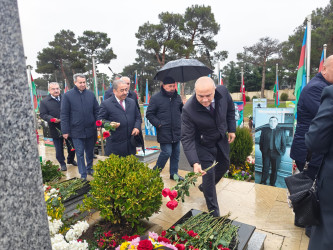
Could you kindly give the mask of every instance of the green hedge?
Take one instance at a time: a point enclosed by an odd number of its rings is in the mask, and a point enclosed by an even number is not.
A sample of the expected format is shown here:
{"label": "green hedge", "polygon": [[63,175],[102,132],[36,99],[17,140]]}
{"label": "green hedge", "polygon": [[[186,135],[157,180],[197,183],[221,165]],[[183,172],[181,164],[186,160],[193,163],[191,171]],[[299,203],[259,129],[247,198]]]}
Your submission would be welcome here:
{"label": "green hedge", "polygon": [[236,137],[234,142],[230,144],[230,164],[237,166],[244,164],[247,158],[251,153],[253,148],[253,141],[251,133],[249,129],[247,128],[241,128],[237,127],[236,132]]}

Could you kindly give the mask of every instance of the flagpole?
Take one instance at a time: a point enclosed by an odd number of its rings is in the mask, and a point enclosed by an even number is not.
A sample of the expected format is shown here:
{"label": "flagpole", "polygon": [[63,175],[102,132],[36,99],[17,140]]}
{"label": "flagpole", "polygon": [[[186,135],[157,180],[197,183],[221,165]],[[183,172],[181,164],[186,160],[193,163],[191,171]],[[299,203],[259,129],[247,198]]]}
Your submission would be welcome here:
{"label": "flagpole", "polygon": [[243,83],[244,82],[243,79],[244,75],[243,71],[243,67],[241,67],[241,98],[243,95],[243,86],[244,88]]}
{"label": "flagpole", "polygon": [[311,50],[311,15],[308,15],[307,18],[307,34],[306,51],[307,56],[306,63],[306,85],[309,82],[310,78],[310,68]]}
{"label": "flagpole", "polygon": [[93,76],[95,84],[95,95],[98,102],[100,104],[99,98],[98,95],[98,84],[96,71],[95,60],[95,55],[92,55],[93,71]]}
{"label": "flagpole", "polygon": [[275,89],[276,93],[275,100],[275,106],[279,106],[279,91],[278,86],[279,88],[278,83],[278,63],[276,63],[276,85]]}
{"label": "flagpole", "polygon": [[324,55],[324,63],[326,60],[326,56],[327,44],[325,44],[323,45]]}
{"label": "flagpole", "polygon": [[216,85],[220,85],[221,80],[220,77],[221,77],[220,74],[220,62],[218,62],[218,84]]}
{"label": "flagpole", "polygon": [[32,66],[28,65],[27,66],[27,70],[28,80],[29,90],[30,88],[31,101],[33,112],[34,122],[34,126],[37,131],[37,121],[36,114],[33,101],[32,83],[31,78],[32,78],[31,76],[31,72]]}

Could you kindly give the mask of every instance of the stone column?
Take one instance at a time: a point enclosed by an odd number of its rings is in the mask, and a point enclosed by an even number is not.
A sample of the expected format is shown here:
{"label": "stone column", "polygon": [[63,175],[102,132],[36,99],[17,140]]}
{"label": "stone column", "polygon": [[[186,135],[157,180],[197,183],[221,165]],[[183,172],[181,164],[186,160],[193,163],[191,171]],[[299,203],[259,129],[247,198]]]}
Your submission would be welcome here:
{"label": "stone column", "polygon": [[0,249],[51,249],[51,245],[49,233],[46,209],[43,193],[41,172],[34,123],[33,111],[29,91],[26,70],[26,65],[23,48],[17,1],[15,0],[0,0],[0,121]]}

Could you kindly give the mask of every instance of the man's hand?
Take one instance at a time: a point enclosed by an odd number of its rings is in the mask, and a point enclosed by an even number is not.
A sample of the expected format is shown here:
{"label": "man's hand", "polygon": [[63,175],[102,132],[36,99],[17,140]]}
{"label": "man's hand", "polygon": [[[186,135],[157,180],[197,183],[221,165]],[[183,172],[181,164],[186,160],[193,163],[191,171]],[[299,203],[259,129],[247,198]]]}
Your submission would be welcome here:
{"label": "man's hand", "polygon": [[198,163],[194,163],[193,166],[194,172],[197,173],[202,173],[202,175],[205,175],[206,173],[203,169],[202,171],[201,165]]}
{"label": "man's hand", "polygon": [[53,122],[56,123],[60,123],[60,119],[54,118],[57,119]]}
{"label": "man's hand", "polygon": [[136,128],[135,127],[132,131],[132,134],[130,135],[135,135],[135,136],[139,134],[140,131]]}
{"label": "man's hand", "polygon": [[101,131],[101,127],[97,127],[97,131]]}
{"label": "man's hand", "polygon": [[228,133],[228,140],[229,144],[233,142],[234,141],[236,137],[235,133]]}
{"label": "man's hand", "polygon": [[63,138],[66,139],[68,139],[69,135],[70,134],[63,134]]}

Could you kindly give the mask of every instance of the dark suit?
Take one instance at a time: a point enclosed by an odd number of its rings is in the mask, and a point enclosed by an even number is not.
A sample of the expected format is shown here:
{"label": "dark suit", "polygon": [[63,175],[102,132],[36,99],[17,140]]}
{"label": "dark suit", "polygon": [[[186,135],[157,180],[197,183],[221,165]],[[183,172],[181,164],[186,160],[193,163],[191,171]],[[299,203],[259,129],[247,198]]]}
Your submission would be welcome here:
{"label": "dark suit", "polygon": [[[59,96],[60,102],[51,97],[51,95],[47,95],[41,102],[40,107],[40,116],[43,120],[47,122],[50,130],[50,134],[53,139],[54,144],[56,152],[56,157],[61,166],[65,165],[65,159],[63,149],[63,138],[61,134],[61,128],[60,123],[55,123],[51,122],[51,119],[54,118],[60,119],[60,110],[61,106],[62,96]],[[68,136],[68,140],[66,140],[68,154],[67,161],[69,163],[73,162],[75,155],[75,151],[71,151],[71,145],[73,145],[72,139]]]}
{"label": "dark suit", "polygon": [[99,120],[103,120],[111,122],[117,122],[121,124],[115,131],[111,131],[111,136],[106,139],[106,146],[105,153],[106,155],[115,154],[121,156],[125,156],[137,153],[136,152],[136,147],[131,144],[131,134],[134,128],[141,130],[141,124],[142,122],[141,115],[138,110],[134,101],[130,98],[125,98],[125,112],[116,99],[115,95],[112,95],[110,98],[102,102],[100,106],[99,116]]}
{"label": "dark suit", "polygon": [[323,90],[320,107],[317,114],[311,123],[308,131],[305,136],[305,143],[308,149],[314,153],[321,154],[325,156],[322,164],[317,182],[319,200],[320,204],[320,213],[321,221],[320,225],[313,227],[310,240],[309,247],[310,250],[325,249],[331,249],[333,245],[333,201],[332,197],[333,185],[333,128],[333,86],[329,86]]}
{"label": "dark suit", "polygon": [[202,185],[203,191],[209,211],[215,211],[212,213],[215,217],[220,215],[215,186],[220,180],[229,168],[229,146],[227,132],[235,133],[236,129],[234,103],[228,91],[225,87],[220,85],[215,89],[215,111],[212,115],[209,110],[197,101],[195,94],[187,101],[183,108],[182,114],[181,140],[184,150],[184,152],[191,166],[195,163],[200,163],[203,170],[212,165],[215,160],[219,163],[204,176]]}
{"label": "dark suit", "polygon": [[262,153],[263,165],[261,183],[266,185],[266,182],[268,178],[270,164],[271,166],[270,185],[274,187],[277,177],[277,169],[279,169],[282,155],[286,152],[286,138],[283,130],[281,130],[278,126],[274,129],[268,128],[266,127],[262,129],[259,143],[260,149]]}

